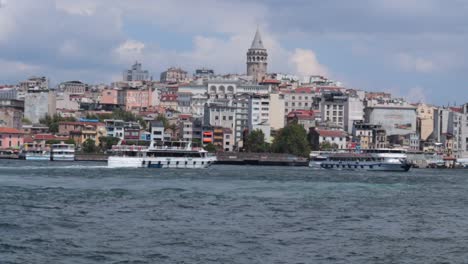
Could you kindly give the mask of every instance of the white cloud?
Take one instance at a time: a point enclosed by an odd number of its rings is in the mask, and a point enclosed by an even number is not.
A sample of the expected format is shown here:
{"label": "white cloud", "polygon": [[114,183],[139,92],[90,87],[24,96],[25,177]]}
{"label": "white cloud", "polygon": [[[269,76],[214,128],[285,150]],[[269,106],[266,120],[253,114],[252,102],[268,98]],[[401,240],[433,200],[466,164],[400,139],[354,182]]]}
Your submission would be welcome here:
{"label": "white cloud", "polygon": [[397,65],[401,70],[405,71],[410,72],[429,73],[435,71],[437,68],[436,64],[433,60],[421,57],[414,56],[410,54],[402,53],[401,53],[396,56],[396,60],[395,61]]}
{"label": "white cloud", "polygon": [[116,50],[116,52],[122,56],[126,56],[130,55],[141,54],[143,51],[145,47],[145,44],[142,42],[134,40],[127,40],[119,46]]}
{"label": "white cloud", "polygon": [[62,10],[72,15],[91,16],[95,14],[96,13],[97,5],[96,1],[83,0],[79,1],[75,0],[56,0],[55,3],[57,9]]}
{"label": "white cloud", "polygon": [[290,59],[290,63],[294,65],[296,73],[301,76],[317,75],[321,75],[328,76],[328,69],[324,65],[320,64],[315,53],[311,50],[301,49],[296,49],[291,55]]}

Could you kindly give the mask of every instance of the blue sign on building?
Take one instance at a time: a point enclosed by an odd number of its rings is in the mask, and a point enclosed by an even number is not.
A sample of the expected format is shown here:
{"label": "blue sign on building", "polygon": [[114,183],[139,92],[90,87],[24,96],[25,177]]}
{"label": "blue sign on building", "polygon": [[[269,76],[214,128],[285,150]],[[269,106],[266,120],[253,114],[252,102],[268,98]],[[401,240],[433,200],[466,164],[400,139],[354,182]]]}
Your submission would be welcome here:
{"label": "blue sign on building", "polygon": [[92,119],[80,118],[79,121],[82,122],[92,122],[97,123],[100,121],[97,119]]}

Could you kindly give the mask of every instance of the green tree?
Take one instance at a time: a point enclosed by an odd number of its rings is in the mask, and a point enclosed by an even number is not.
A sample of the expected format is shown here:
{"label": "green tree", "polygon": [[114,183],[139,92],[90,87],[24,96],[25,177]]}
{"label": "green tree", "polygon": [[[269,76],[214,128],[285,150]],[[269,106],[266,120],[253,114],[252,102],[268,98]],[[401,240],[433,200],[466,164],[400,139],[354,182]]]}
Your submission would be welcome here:
{"label": "green tree", "polygon": [[209,152],[215,152],[217,151],[217,147],[213,144],[212,143],[208,143],[208,144],[204,146],[204,149]]}
{"label": "green tree", "polygon": [[285,127],[279,131],[273,142],[272,147],[273,152],[280,153],[287,153],[292,154],[297,156],[308,157],[310,153],[310,148],[308,140],[308,136],[306,130],[300,125],[294,122],[289,124]]}
{"label": "green tree", "polygon": [[155,120],[157,121],[161,121],[163,124],[165,129],[168,129],[170,126],[169,121],[165,116],[160,114],[160,115],[157,116]]}
{"label": "green tree", "polygon": [[322,141],[324,142],[320,143],[320,147],[319,145],[320,150],[336,150],[338,147],[339,146],[335,143],[331,143],[328,141]]}
{"label": "green tree", "polygon": [[116,137],[106,136],[104,137],[99,137],[100,147],[101,150],[104,151],[109,150],[111,149],[113,145],[117,145],[119,143],[120,139]]}
{"label": "green tree", "polygon": [[247,137],[244,144],[244,147],[247,152],[265,152],[269,151],[269,144],[265,142],[265,136],[262,130],[257,129],[251,132],[250,133]]}
{"label": "green tree", "polygon": [[22,118],[21,122],[24,124],[29,125],[33,124],[32,123],[29,119],[24,117],[25,118]]}
{"label": "green tree", "polygon": [[94,140],[88,138],[82,145],[82,148],[85,153],[95,153],[97,150]]}
{"label": "green tree", "polygon": [[72,144],[76,146],[76,143],[74,139],[70,138],[66,140],[65,143],[66,144]]}
{"label": "green tree", "polygon": [[75,118],[71,117],[63,117],[57,114],[55,114],[52,116],[46,115],[45,117],[39,120],[40,124],[46,125],[49,129],[49,131],[53,133],[57,133],[59,130],[59,123],[62,122],[75,122],[76,120]]}

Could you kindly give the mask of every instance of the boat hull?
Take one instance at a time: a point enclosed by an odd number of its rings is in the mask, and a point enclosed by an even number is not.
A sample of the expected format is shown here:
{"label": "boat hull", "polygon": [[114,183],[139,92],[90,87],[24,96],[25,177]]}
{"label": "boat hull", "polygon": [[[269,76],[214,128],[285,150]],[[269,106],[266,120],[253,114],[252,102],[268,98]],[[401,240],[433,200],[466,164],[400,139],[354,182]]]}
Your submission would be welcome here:
{"label": "boat hull", "polygon": [[323,162],[314,165],[318,166],[323,169],[346,170],[351,170],[356,171],[354,170],[371,171],[387,171],[406,172],[411,168],[411,164],[407,163],[398,163],[376,162],[358,162],[360,163],[353,162],[349,163],[343,162]]}
{"label": "boat hull", "polygon": [[25,160],[38,161],[50,161],[50,159],[51,159],[49,155],[45,156],[31,155],[26,155],[25,158]]}
{"label": "boat hull", "polygon": [[140,157],[126,157],[112,156],[108,158],[108,167],[113,168],[165,168],[188,169],[202,169],[208,167],[214,163],[215,159],[209,158],[180,158],[174,157],[170,158],[162,157],[157,157],[153,158],[147,157],[146,158]]}
{"label": "boat hull", "polygon": [[52,157],[52,161],[74,161],[75,159],[75,155],[71,154],[72,155],[53,155]]}

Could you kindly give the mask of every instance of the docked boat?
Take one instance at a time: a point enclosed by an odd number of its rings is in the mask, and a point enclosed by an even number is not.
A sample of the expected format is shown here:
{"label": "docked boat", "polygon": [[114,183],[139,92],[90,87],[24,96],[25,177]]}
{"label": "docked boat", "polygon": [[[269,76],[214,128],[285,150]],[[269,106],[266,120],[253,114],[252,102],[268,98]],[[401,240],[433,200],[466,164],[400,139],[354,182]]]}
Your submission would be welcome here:
{"label": "docked boat", "polygon": [[46,145],[47,146],[38,145],[40,144],[30,143],[25,143],[23,147],[23,149],[20,155],[20,158],[22,158],[26,160],[45,161],[50,161],[51,157],[50,147]]}
{"label": "docked boat", "polygon": [[75,159],[75,148],[74,144],[65,144],[62,143],[58,144],[53,144],[52,147],[51,157],[52,161],[74,161]]}
{"label": "docked boat", "polygon": [[[337,153],[329,155],[326,159],[320,162],[318,166],[323,169],[350,170],[382,171],[408,171],[412,165],[407,159],[406,151],[401,149],[371,149],[367,150],[363,150],[359,152]],[[313,166],[312,162],[310,165]]]}
{"label": "docked boat", "polygon": [[112,150],[112,154],[108,159],[108,167],[113,168],[120,168],[124,167],[131,168],[181,168],[185,169],[206,168],[213,164],[216,160],[216,156],[212,155],[201,148],[193,148],[190,142],[178,142],[158,142],[153,144],[147,148],[139,146],[127,146],[121,145],[113,146]]}

